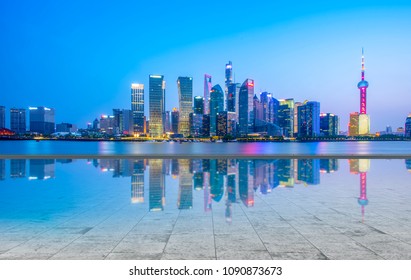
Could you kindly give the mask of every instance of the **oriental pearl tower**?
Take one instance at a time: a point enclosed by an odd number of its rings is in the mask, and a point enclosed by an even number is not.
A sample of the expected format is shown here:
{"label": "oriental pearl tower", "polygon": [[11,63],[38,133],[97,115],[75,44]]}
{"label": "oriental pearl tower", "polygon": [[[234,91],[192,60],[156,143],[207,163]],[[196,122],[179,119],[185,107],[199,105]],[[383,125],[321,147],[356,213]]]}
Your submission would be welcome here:
{"label": "oriental pearl tower", "polygon": [[360,108],[358,130],[358,134],[361,135],[365,135],[370,133],[370,119],[368,114],[367,116],[367,89],[369,85],[369,84],[365,79],[365,73],[364,52],[364,48],[362,48],[362,60],[361,77],[361,81],[359,82],[357,86],[360,91]]}

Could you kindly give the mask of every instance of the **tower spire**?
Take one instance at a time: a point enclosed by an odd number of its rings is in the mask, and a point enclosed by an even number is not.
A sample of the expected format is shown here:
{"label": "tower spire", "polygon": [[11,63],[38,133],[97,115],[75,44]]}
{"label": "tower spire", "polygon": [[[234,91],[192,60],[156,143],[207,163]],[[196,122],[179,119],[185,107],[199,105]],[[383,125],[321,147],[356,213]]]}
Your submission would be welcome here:
{"label": "tower spire", "polygon": [[362,66],[361,71],[362,69],[361,73],[361,77],[363,81],[364,80],[365,68],[364,51],[364,48],[362,48]]}

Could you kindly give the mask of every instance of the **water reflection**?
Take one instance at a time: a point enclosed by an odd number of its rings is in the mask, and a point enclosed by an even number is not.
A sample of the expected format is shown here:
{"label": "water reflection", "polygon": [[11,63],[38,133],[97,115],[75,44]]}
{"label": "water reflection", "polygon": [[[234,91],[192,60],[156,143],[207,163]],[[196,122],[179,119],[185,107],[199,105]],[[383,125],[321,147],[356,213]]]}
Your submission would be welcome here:
{"label": "water reflection", "polygon": [[[149,211],[164,211],[166,204],[166,187],[168,180],[173,180],[179,188],[174,192],[177,196],[175,200],[167,203],[181,209],[193,209],[196,193],[201,193],[203,208],[205,212],[211,211],[213,204],[218,203],[225,206],[225,216],[228,223],[232,221],[232,204],[240,203],[247,207],[254,207],[257,195],[269,195],[277,188],[292,188],[296,185],[311,186],[320,184],[320,173],[331,174],[339,171],[339,159],[271,159],[267,160],[259,159],[90,159],[85,162],[104,173],[109,172],[113,178],[119,178],[130,177],[131,190],[130,201],[134,204],[146,204]],[[71,164],[73,159],[14,159],[8,160],[0,159],[0,180],[6,180],[6,170],[9,169],[9,178],[14,179],[28,178],[30,180],[48,180],[56,177],[56,163],[63,164]],[[367,173],[370,168],[370,160],[366,159],[348,159],[350,173],[359,176],[359,195],[357,201],[360,206],[363,219],[365,214],[365,208],[369,203],[367,195]],[[406,159],[405,163],[406,169],[411,171],[411,159]],[[78,160],[81,165],[82,160]]]}

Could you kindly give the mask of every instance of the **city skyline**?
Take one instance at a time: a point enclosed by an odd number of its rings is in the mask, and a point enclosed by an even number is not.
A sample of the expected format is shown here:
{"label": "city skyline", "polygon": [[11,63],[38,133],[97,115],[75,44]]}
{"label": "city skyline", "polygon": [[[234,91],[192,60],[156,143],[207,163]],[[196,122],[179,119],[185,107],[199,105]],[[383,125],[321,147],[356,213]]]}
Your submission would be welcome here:
{"label": "city skyline", "polygon": [[[225,85],[225,65],[232,60],[234,82],[240,83],[249,78],[255,80],[255,93],[269,91],[278,99],[292,98],[296,101],[310,100],[321,102],[321,112],[339,115],[341,130],[346,131],[350,112],[357,111],[359,95],[356,85],[360,71],[360,47],[366,48],[367,66],[367,79],[372,86],[368,89],[368,113],[371,117],[371,132],[382,131],[388,124],[394,128],[403,127],[411,108],[407,97],[411,91],[411,82],[406,78],[410,71],[411,56],[406,49],[411,39],[404,35],[411,25],[409,17],[410,4],[405,1],[394,1],[387,5],[377,1],[349,2],[323,6],[318,3],[302,4],[296,9],[287,4],[257,3],[250,14],[253,20],[242,23],[238,18],[230,26],[230,30],[220,31],[221,27],[229,22],[224,17],[219,25],[207,21],[210,32],[198,34],[204,15],[196,19],[197,5],[189,5],[179,12],[188,14],[192,24],[184,34],[178,33],[178,27],[187,26],[188,22],[174,23],[164,26],[170,16],[163,11],[165,21],[154,22],[150,18],[143,24],[137,26],[127,19],[114,23],[115,19],[121,18],[125,12],[125,7],[113,7],[106,3],[102,4],[102,18],[94,16],[88,21],[85,16],[94,3],[88,3],[79,8],[77,3],[65,4],[44,3],[37,8],[30,3],[23,7],[12,3],[2,3],[2,34],[5,44],[0,47],[0,53],[3,63],[0,70],[3,95],[0,104],[8,108],[27,108],[31,106],[48,106],[56,109],[56,123],[69,122],[84,127],[97,116],[111,112],[112,108],[130,109],[130,84],[135,83],[143,84],[148,88],[148,74],[161,74],[167,83],[165,102],[167,111],[178,106],[177,86],[174,81],[180,76],[193,77],[193,96],[203,95],[203,77],[206,72],[213,77],[213,85]],[[103,21],[104,15],[111,15],[113,25],[107,29],[108,36],[102,36],[105,31],[95,26]],[[163,44],[148,33],[153,28],[164,29],[162,40],[168,44]],[[218,4],[220,8],[231,7],[234,13],[240,10],[241,2]],[[153,9],[153,4],[145,3],[138,6],[144,10]],[[18,12],[22,14],[18,23],[12,16]],[[78,18],[79,22],[70,25],[73,16]],[[96,46],[98,39],[102,39],[105,44]],[[147,89],[143,100],[149,100]],[[137,39],[141,40],[141,44],[133,46]],[[127,3],[127,9],[137,4]],[[181,8],[178,4],[169,11]],[[45,24],[48,20],[58,25]],[[393,98],[392,102],[387,102],[387,98]],[[131,44],[126,41],[131,37]]]}

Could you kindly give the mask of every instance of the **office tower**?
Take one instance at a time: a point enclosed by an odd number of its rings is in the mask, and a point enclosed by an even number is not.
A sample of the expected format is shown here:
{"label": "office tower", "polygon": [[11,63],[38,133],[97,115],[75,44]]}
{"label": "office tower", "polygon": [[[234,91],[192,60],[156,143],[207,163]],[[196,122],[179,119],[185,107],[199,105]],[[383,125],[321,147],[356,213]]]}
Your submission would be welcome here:
{"label": "office tower", "polygon": [[150,128],[150,135],[153,137],[162,137],[164,130],[165,103],[165,85],[164,76],[160,75],[149,75],[149,106]]}
{"label": "office tower", "polygon": [[171,113],[171,129],[174,134],[178,134],[179,112],[177,108],[173,108],[173,111]]}
{"label": "office tower", "polygon": [[251,79],[246,79],[243,83],[240,88],[239,95],[239,113],[238,117],[239,123],[239,135],[245,136],[253,132],[253,108],[254,86],[254,81]]}
{"label": "office tower", "polygon": [[278,124],[283,131],[283,135],[286,137],[293,137],[294,125],[294,99],[290,98],[291,99],[280,99],[279,101],[278,120]]}
{"label": "office tower", "polygon": [[29,174],[29,179],[32,180],[45,180],[56,177],[55,176],[55,160],[53,159],[30,159],[29,163],[30,169]]}
{"label": "office tower", "polygon": [[411,135],[411,112],[406,119],[405,126],[405,137],[409,137],[410,139]]}
{"label": "office tower", "polygon": [[115,117],[110,115],[102,115],[100,119],[100,132],[110,135],[113,135],[115,132]]}
{"label": "office tower", "polygon": [[93,126],[93,130],[98,131],[100,128],[100,123],[98,119],[97,118],[93,121],[92,128]]}
{"label": "office tower", "polygon": [[123,128],[123,118],[122,113],[123,113],[121,109],[113,109],[114,122],[113,127],[113,134],[118,134],[122,132]]}
{"label": "office tower", "polygon": [[193,110],[195,114],[203,114],[204,112],[204,98],[200,96],[195,96],[194,99],[194,106]]}
{"label": "office tower", "polygon": [[177,205],[178,209],[191,209],[193,206],[193,191],[192,176],[189,171],[189,165],[190,159],[178,159],[179,163],[179,185],[178,198]]}
{"label": "office tower", "polygon": [[362,61],[361,80],[357,86],[360,91],[360,104],[359,125],[359,132],[358,130],[359,135],[365,135],[370,133],[370,118],[368,114],[367,116],[367,89],[369,85],[369,84],[364,78],[365,71],[364,60],[364,49],[362,49]]}
{"label": "office tower", "polygon": [[359,113],[357,112],[353,112],[355,113],[350,113],[350,117],[348,126],[348,130],[349,136],[355,136],[359,135]]}
{"label": "office tower", "polygon": [[224,93],[220,85],[216,84],[218,85],[213,86],[210,93],[210,135],[216,135],[217,119],[217,113],[224,110]]}
{"label": "office tower", "polygon": [[338,116],[335,115],[330,113],[321,113],[320,116],[320,134],[323,136],[335,136],[339,135],[339,120]]}
{"label": "office tower", "polygon": [[69,123],[59,123],[61,124],[56,124],[56,132],[70,133],[74,133],[77,132],[77,126]]}
{"label": "office tower", "polygon": [[225,103],[228,111],[228,98],[230,85],[233,84],[233,73],[232,62],[230,61],[226,64],[225,69],[225,93],[224,97],[225,99]]}
{"label": "office tower", "polygon": [[203,136],[202,134],[203,120],[203,114],[190,113],[189,116],[190,131],[189,135],[196,137]]}
{"label": "office tower", "polygon": [[171,131],[171,126],[170,111],[165,111],[165,132],[168,133],[166,132],[171,132],[172,130]]}
{"label": "office tower", "polygon": [[133,118],[133,129],[132,134],[136,135],[139,134],[144,133],[144,85],[142,84],[133,83],[132,85],[131,83],[131,107]]}
{"label": "office tower", "polygon": [[26,159],[11,159],[10,162],[10,171],[11,169],[10,176],[12,178],[24,178],[26,175]]}
{"label": "office tower", "polygon": [[298,137],[316,137],[320,135],[320,103],[315,101],[306,101],[303,105],[298,107]]}
{"label": "office tower", "polygon": [[53,108],[49,108],[40,106],[41,107],[29,107],[30,113],[30,131],[42,134],[47,134],[45,135],[51,134],[55,132],[55,112]]}
{"label": "office tower", "polygon": [[223,137],[229,135],[233,136],[236,135],[236,127],[235,112],[222,111],[218,113],[217,114],[217,120],[216,135],[219,136]]}
{"label": "office tower", "polygon": [[210,75],[206,74],[204,76],[204,114],[210,114],[210,93],[212,89],[212,78]]}
{"label": "office tower", "polygon": [[298,107],[302,106],[304,104],[301,102],[295,102],[294,105],[294,119],[293,117],[294,128],[293,133],[295,137],[298,136]]}
{"label": "office tower", "polygon": [[18,134],[21,134],[26,133],[26,111],[25,109],[11,108],[10,111],[10,126],[11,130]]}
{"label": "office tower", "polygon": [[210,115],[208,114],[203,114],[202,126],[202,130],[201,135],[204,137],[209,137],[210,135]]}
{"label": "office tower", "polygon": [[[121,123],[120,129],[120,133],[123,134],[129,135],[133,135],[134,131],[134,127],[133,122],[134,124],[133,115],[133,110],[123,109],[120,118],[121,116],[120,125]],[[144,128],[144,116],[143,118],[143,130]]]}
{"label": "office tower", "polygon": [[165,203],[165,180],[164,175],[162,171],[162,163],[163,163],[161,159],[150,159],[149,162],[149,211],[163,211]]}
{"label": "office tower", "polygon": [[177,81],[179,101],[179,108],[180,112],[179,121],[179,133],[186,137],[188,136],[190,132],[189,119],[189,115],[192,111],[193,104],[192,102],[193,96],[192,85],[193,87],[193,82],[191,77],[178,77]]}
{"label": "office tower", "polygon": [[6,124],[5,119],[6,115],[5,113],[6,111],[4,106],[0,106],[0,128],[5,128],[5,122]]}
{"label": "office tower", "polygon": [[133,172],[131,178],[131,202],[134,203],[143,203],[144,201],[144,173],[145,167],[144,160],[134,160],[133,163]]}

